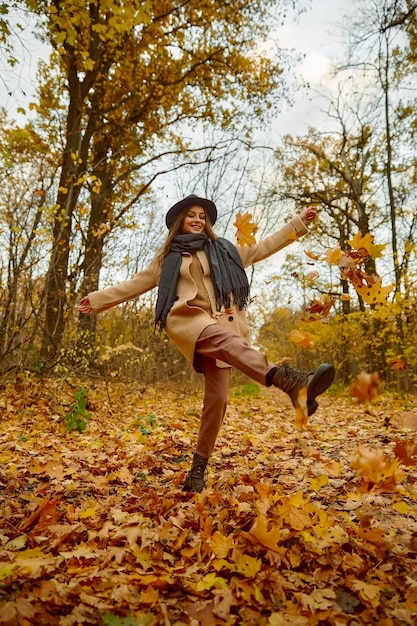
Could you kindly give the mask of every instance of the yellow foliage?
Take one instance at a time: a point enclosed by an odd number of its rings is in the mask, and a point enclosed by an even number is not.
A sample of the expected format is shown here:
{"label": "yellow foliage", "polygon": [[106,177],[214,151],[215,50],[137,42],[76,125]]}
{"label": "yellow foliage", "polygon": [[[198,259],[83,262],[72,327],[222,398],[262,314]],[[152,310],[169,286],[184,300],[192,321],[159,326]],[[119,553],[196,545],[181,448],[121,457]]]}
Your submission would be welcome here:
{"label": "yellow foliage", "polygon": [[201,580],[199,580],[196,586],[196,591],[199,592],[206,591],[214,588],[217,589],[223,589],[227,588],[227,584],[225,580],[221,577],[217,576],[215,572],[210,572],[204,576]]}
{"label": "yellow foliage", "polygon": [[96,507],[90,507],[87,509],[79,513],[79,519],[83,519],[96,516]]}

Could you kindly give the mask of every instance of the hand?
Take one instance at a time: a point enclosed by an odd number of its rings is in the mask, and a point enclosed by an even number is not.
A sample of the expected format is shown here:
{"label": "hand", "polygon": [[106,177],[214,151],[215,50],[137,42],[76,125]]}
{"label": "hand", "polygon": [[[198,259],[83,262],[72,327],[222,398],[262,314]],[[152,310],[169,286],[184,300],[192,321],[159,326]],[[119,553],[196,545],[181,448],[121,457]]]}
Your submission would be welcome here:
{"label": "hand", "polygon": [[317,210],[315,206],[307,206],[309,207],[304,207],[300,213],[299,214],[300,219],[306,224],[312,221],[316,218],[317,214]]}
{"label": "hand", "polygon": [[92,308],[89,300],[88,297],[83,297],[75,308],[80,312],[84,314],[88,314],[92,312]]}

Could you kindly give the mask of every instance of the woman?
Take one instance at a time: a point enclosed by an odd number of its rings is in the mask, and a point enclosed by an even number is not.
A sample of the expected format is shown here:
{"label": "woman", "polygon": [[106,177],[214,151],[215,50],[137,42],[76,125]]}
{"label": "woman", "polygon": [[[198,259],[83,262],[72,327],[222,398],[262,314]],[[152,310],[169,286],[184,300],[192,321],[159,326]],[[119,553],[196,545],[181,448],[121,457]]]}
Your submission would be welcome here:
{"label": "woman", "polygon": [[[318,407],[316,397],[325,391],[332,383],[335,373],[333,365],[321,364],[314,373],[298,372],[287,364],[277,365],[268,361],[266,357],[249,345],[249,330],[245,310],[249,296],[249,285],[244,268],[268,257],[307,232],[306,224],[316,217],[315,209],[306,208],[276,233],[255,245],[241,247],[216,236],[212,228],[217,218],[217,208],[212,201],[191,194],[171,207],[166,216],[166,223],[169,233],[161,252],[147,268],[121,284],[90,293],[81,300],[77,308],[82,313],[99,312],[138,296],[158,286],[155,323],[160,330],[164,329],[195,369],[205,377],[204,403],[197,443],[191,468],[186,477],[183,487],[185,491],[200,492],[204,489],[206,467],[214,448],[227,406],[230,368],[235,367],[262,385],[277,387],[288,394],[294,406],[304,406],[304,411],[311,415]],[[301,401],[300,390],[307,388],[307,400]]]}

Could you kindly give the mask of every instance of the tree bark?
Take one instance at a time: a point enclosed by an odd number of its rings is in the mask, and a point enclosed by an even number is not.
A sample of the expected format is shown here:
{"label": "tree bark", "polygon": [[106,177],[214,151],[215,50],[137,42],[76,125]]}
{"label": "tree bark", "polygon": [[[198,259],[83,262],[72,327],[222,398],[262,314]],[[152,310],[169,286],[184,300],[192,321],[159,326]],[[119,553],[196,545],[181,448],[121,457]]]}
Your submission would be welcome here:
{"label": "tree bark", "polygon": [[45,287],[45,317],[40,359],[45,365],[50,364],[57,356],[60,349],[65,328],[65,320],[67,309],[67,283],[70,239],[73,213],[79,196],[79,188],[75,185],[81,165],[78,161],[84,159],[80,156],[75,160],[72,155],[80,155],[81,141],[82,103],[81,87],[75,70],[70,73],[69,86],[70,101],[68,111],[66,129],[66,140],[57,198],[57,207],[55,211],[52,235],[53,243]]}

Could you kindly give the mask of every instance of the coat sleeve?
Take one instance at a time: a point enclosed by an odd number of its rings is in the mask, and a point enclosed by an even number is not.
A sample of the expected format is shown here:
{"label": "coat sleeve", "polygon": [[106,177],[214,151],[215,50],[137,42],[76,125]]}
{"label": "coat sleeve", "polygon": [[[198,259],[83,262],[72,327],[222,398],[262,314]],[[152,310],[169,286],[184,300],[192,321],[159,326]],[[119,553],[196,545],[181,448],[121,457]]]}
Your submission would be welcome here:
{"label": "coat sleeve", "polygon": [[137,297],[143,294],[157,286],[159,280],[160,268],[157,261],[153,261],[147,268],[139,272],[132,278],[117,285],[111,286],[98,291],[95,291],[88,294],[89,301],[92,308],[95,313],[99,313],[119,304]]}
{"label": "coat sleeve", "polygon": [[277,252],[307,233],[309,231],[299,216],[295,216],[291,221],[272,235],[266,238],[258,243],[251,246],[237,246],[240,255],[245,267],[265,259]]}

